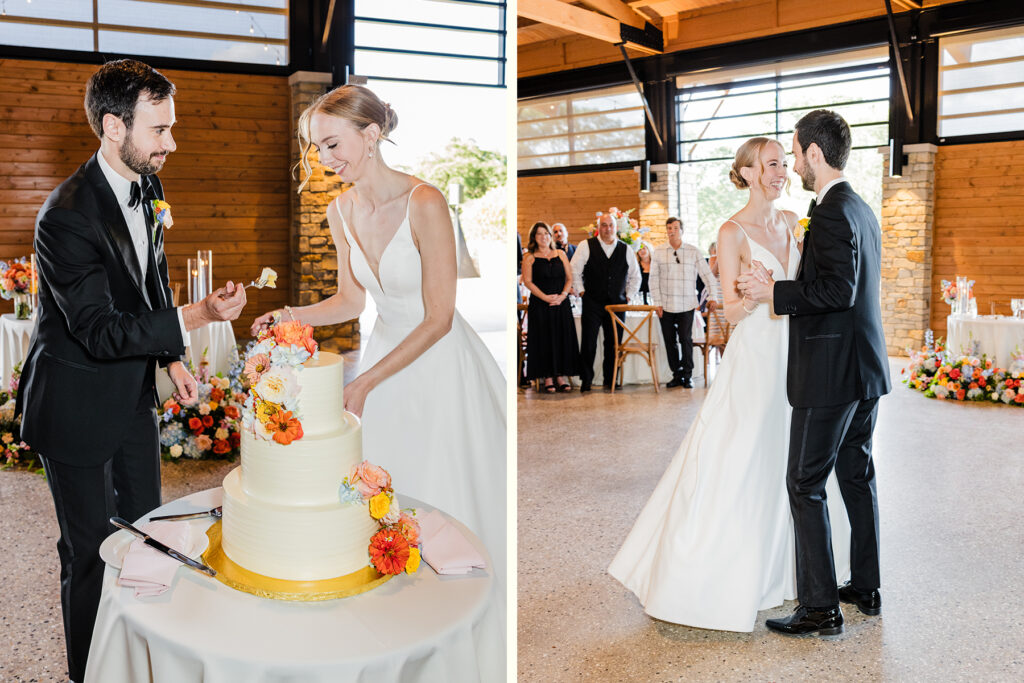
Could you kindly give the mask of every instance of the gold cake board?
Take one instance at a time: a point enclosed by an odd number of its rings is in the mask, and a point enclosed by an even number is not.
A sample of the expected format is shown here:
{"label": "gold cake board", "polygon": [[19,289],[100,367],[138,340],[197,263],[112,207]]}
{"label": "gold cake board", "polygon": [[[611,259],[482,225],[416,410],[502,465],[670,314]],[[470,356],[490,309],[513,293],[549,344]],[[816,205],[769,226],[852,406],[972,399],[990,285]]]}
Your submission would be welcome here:
{"label": "gold cake board", "polygon": [[270,599],[293,601],[321,601],[349,597],[368,591],[388,581],[393,575],[380,573],[369,565],[354,572],[340,577],[313,581],[293,581],[264,576],[248,570],[233,562],[222,549],[222,520],[217,520],[206,532],[209,539],[209,546],[202,556],[204,562],[217,571],[217,580],[234,589]]}

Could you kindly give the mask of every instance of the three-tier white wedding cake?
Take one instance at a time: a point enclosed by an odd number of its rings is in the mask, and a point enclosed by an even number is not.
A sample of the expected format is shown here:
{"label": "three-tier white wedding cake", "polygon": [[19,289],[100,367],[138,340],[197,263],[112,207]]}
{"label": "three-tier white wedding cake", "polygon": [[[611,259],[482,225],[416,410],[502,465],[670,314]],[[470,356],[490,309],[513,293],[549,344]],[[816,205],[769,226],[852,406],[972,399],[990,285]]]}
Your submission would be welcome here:
{"label": "three-tier white wedding cake", "polygon": [[243,429],[241,440],[241,466],[231,471],[223,481],[223,550],[232,561],[248,570],[269,577],[298,581],[311,581],[339,577],[367,567],[369,541],[378,528],[365,503],[342,502],[338,492],[352,468],[362,461],[361,425],[357,417],[343,410],[343,359],[335,354],[320,351],[317,357],[306,360],[290,379],[298,384],[297,400],[301,415],[300,437],[285,443],[257,435],[253,429]]}

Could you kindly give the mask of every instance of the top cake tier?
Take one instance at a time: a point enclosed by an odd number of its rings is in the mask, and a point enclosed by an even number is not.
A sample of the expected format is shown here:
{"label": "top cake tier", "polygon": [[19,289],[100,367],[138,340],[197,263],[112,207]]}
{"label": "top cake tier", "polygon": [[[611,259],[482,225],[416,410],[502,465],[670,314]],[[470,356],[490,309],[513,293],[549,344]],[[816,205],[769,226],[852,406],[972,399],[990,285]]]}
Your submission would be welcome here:
{"label": "top cake tier", "polygon": [[298,396],[303,433],[312,436],[338,431],[343,425],[343,387],[344,359],[337,354],[321,351],[317,360],[311,359],[303,363],[302,370],[297,373],[300,390]]}

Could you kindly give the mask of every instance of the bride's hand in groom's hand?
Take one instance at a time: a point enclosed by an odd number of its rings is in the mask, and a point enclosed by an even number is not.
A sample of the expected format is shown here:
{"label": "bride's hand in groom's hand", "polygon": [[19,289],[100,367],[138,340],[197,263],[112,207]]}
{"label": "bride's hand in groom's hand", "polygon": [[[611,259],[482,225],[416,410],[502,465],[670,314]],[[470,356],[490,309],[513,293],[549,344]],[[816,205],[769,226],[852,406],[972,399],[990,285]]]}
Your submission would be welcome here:
{"label": "bride's hand in groom's hand", "polygon": [[175,387],[174,398],[183,405],[187,406],[195,404],[198,400],[198,388],[197,383],[193,376],[187,370],[182,362],[176,361],[167,366],[168,374]]}
{"label": "bride's hand in groom's hand", "polygon": [[760,282],[764,284],[773,284],[773,271],[766,269],[764,264],[757,260],[751,262],[751,274]]}

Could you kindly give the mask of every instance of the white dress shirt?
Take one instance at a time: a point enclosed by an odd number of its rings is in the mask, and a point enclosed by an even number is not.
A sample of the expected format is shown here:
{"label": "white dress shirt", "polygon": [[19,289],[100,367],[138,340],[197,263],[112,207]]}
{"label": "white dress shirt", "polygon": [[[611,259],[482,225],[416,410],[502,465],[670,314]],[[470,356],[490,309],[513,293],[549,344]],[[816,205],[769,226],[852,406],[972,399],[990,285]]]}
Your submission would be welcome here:
{"label": "white dress shirt", "polygon": [[838,178],[834,179],[825,185],[817,195],[816,198],[816,204],[820,204],[828,191],[834,186],[842,182],[848,182],[848,180],[845,176],[841,175]]}
{"label": "white dress shirt", "polygon": [[[100,168],[113,192],[127,224],[143,279],[143,288],[148,271],[148,259],[150,248],[150,238],[148,234],[146,220],[141,202],[133,208],[128,207],[131,196],[131,187],[132,181],[124,177],[110,166],[100,151],[97,155]],[[189,346],[190,340],[183,319],[182,308],[178,306],[177,311],[178,320],[184,346]]]}
{"label": "white dress shirt", "polygon": [[714,291],[714,277],[708,264],[695,246],[684,243],[677,249],[668,244],[653,253],[649,281],[652,305],[662,307],[666,312],[677,313],[693,310],[699,306],[696,291],[696,279],[698,275],[702,279],[709,294]]}
{"label": "white dress shirt", "polygon": [[[583,273],[584,268],[589,259],[590,252],[589,247],[589,240],[584,240],[578,245],[570,263],[573,274],[573,287],[577,293],[584,292]],[[641,281],[641,275],[639,263],[629,246],[625,245],[627,250],[626,259],[627,263],[626,294],[627,301],[632,300],[638,293]],[[599,243],[609,260],[620,241],[616,238],[610,246],[598,238]]]}

